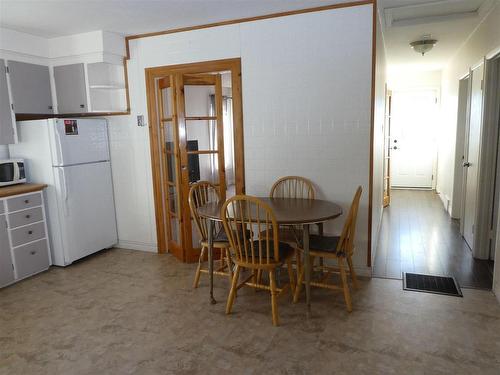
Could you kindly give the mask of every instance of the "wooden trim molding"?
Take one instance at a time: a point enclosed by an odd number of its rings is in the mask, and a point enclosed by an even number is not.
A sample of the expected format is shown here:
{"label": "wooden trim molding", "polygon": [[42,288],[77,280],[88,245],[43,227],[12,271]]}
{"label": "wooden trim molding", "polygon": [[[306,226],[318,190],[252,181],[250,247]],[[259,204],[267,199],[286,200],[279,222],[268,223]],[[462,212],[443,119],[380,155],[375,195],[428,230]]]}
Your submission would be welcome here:
{"label": "wooden trim molding", "polygon": [[[128,48],[127,49],[127,56],[123,58],[124,78],[125,87],[126,99],[126,109],[125,113],[128,114],[132,113],[131,112],[130,97],[129,89],[128,70]],[[128,47],[128,43],[127,42],[127,47]]]}
{"label": "wooden trim molding", "polygon": [[369,177],[369,190],[368,223],[367,267],[371,267],[372,263],[371,255],[372,251],[372,231],[373,223],[372,225],[373,211],[373,182],[374,174],[373,170],[374,166],[374,157],[373,153],[374,149],[375,109],[376,94],[375,90],[376,70],[376,61],[377,53],[376,49],[377,35],[377,26],[378,22],[377,15],[377,0],[373,0],[372,19],[372,58],[371,91],[371,116],[370,134]]}
{"label": "wooden trim molding", "polygon": [[255,21],[288,16],[337,9],[359,6],[363,5],[374,4],[377,0],[358,0],[360,1],[355,1],[333,4],[316,7],[273,13],[257,16],[235,19],[204,24],[178,28],[155,32],[145,33],[127,36],[125,37],[126,47],[126,58],[130,60],[130,54],[129,41],[132,40],[170,34],[189,31],[204,29],[215,27]]}

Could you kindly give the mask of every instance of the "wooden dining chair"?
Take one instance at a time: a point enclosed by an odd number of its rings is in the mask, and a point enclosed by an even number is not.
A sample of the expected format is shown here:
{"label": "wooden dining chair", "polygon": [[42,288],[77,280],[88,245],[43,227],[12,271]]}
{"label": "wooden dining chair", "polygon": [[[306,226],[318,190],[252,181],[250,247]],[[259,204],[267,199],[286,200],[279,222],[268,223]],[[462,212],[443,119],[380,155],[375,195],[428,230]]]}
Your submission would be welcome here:
{"label": "wooden dining chair", "polygon": [[[321,270],[321,280],[309,282],[311,286],[343,291],[348,312],[352,312],[352,305],[347,276],[349,274],[354,287],[358,288],[358,283],[352,260],[352,255],[354,251],[354,242],[357,216],[362,189],[360,185],[356,191],[342,231],[340,236],[330,236],[310,235],[309,246],[310,244],[310,262],[313,271],[315,269],[314,262],[315,258],[324,259],[330,259],[338,262],[336,267],[321,264],[315,268]],[[304,278],[304,267],[302,267],[303,262],[297,262],[299,268],[297,285],[294,296],[294,302],[298,301],[299,296]],[[340,274],[341,286],[336,285],[326,282],[332,274]],[[300,245],[298,249],[303,252],[303,250]]]}
{"label": "wooden dining chair", "polygon": [[[192,217],[195,223],[201,238],[200,242],[201,250],[194,280],[193,287],[197,289],[201,273],[207,273],[210,271],[202,267],[208,247],[208,220],[200,217],[197,210],[200,206],[210,202],[219,202],[220,198],[217,187],[211,183],[206,181],[201,181],[192,185],[189,192],[188,200]],[[231,258],[229,241],[220,223],[216,224],[214,230],[213,245],[213,249],[219,249],[220,253],[220,267],[214,271],[214,275],[219,275],[228,277],[231,282],[233,265]]]}
{"label": "wooden dining chair", "polygon": [[[265,203],[257,198],[244,195],[237,195],[226,201],[222,208],[221,213],[224,227],[229,239],[231,246],[234,251],[234,259],[236,266],[226,307],[226,314],[231,313],[237,290],[246,285],[258,289],[269,290],[271,295],[272,321],[275,326],[279,326],[279,318],[277,300],[278,296],[290,287],[292,294],[295,288],[295,280],[291,262],[295,249],[288,244],[278,240],[278,225],[272,209]],[[286,263],[290,282],[282,288],[277,288],[276,269]],[[263,284],[258,276],[258,272],[267,272],[269,276],[269,285]],[[239,282],[240,274],[243,268],[252,271],[251,275],[243,281]],[[250,232],[253,236],[245,236],[241,234]]]}
{"label": "wooden dining chair", "polygon": [[[278,179],[271,188],[270,193],[270,198],[284,198],[307,199],[315,199],[315,192],[313,184],[309,179],[298,176],[286,176]],[[279,237],[281,241],[286,242],[294,246],[301,237],[302,239],[302,232],[298,226],[281,225],[280,228]]]}
{"label": "wooden dining chair", "polygon": [[309,199],[315,199],[315,193],[313,185],[311,181],[306,178],[298,176],[286,176],[280,178],[275,182],[271,188],[270,195],[271,198],[286,198]]}

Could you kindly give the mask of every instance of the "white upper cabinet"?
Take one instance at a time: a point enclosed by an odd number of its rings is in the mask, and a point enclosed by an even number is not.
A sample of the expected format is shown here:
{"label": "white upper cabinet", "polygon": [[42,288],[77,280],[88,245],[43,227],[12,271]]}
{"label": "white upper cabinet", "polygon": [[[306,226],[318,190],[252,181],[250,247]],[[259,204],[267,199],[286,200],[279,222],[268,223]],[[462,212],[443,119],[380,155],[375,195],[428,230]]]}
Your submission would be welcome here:
{"label": "white upper cabinet", "polygon": [[10,100],[8,84],[7,79],[6,69],[4,60],[0,59],[0,144],[2,145],[11,144],[15,142],[15,123]]}
{"label": "white upper cabinet", "polygon": [[54,67],[54,76],[59,114],[84,113],[88,111],[87,95],[85,73],[85,68],[83,63],[78,64],[64,65]]}
{"label": "white upper cabinet", "polygon": [[8,68],[10,79],[11,92],[14,106],[14,112],[18,114],[53,114],[53,109],[50,82],[49,66],[45,66],[15,61],[8,61]]}
{"label": "white upper cabinet", "polygon": [[84,113],[88,112],[103,113],[123,112],[127,111],[126,88],[124,72],[124,66],[101,62],[64,65],[54,67],[54,76],[59,114]]}

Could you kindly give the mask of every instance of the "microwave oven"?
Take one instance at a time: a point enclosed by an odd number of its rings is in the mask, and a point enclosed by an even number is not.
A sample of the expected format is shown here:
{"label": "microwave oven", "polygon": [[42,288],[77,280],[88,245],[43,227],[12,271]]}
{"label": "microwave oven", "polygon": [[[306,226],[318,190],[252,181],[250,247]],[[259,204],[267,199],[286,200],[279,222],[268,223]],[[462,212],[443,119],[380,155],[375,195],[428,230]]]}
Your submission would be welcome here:
{"label": "microwave oven", "polygon": [[18,184],[26,182],[25,168],[25,164],[23,159],[8,159],[6,160],[0,160],[0,187],[10,185]]}

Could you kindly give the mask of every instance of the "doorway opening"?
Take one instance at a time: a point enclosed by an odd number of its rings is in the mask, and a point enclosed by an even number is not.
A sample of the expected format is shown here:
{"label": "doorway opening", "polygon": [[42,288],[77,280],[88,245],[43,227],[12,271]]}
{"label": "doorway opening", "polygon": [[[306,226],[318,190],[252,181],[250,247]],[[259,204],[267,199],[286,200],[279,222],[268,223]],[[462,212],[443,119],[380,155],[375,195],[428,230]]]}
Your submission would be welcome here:
{"label": "doorway opening", "polygon": [[199,254],[199,236],[192,222],[188,201],[188,196],[191,185],[199,181],[208,181],[217,186],[222,199],[235,194],[244,192],[244,165],[240,59],[231,59],[218,61],[152,68],[146,70],[148,105],[155,200],[158,246],[159,252],[170,252],[179,259],[185,262],[197,261]]}
{"label": "doorway opening", "polygon": [[[414,81],[409,83],[415,87],[394,87],[386,97],[386,120],[384,125],[385,147],[384,181],[388,181],[384,189],[383,203],[384,209],[378,244],[374,260],[373,277],[401,279],[403,272],[428,274],[442,276],[453,276],[461,286],[491,289],[493,268],[490,261],[475,258],[467,242],[462,235],[460,221],[450,217],[451,209],[450,201],[437,193],[438,142],[440,134],[440,74],[428,75],[422,82],[433,82],[435,86],[420,86]],[[461,94],[459,99],[457,128],[465,129],[471,120],[470,103],[471,82],[468,75],[460,84]],[[463,171],[462,153],[457,151],[456,171]],[[462,150],[467,146],[462,139]]]}

